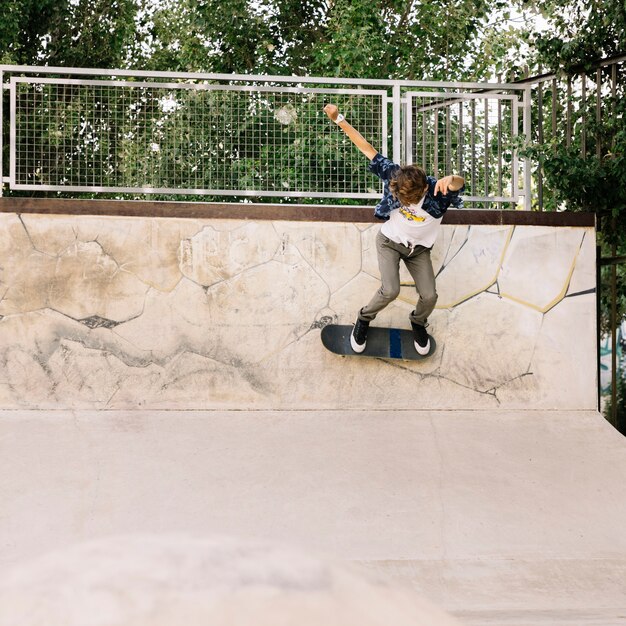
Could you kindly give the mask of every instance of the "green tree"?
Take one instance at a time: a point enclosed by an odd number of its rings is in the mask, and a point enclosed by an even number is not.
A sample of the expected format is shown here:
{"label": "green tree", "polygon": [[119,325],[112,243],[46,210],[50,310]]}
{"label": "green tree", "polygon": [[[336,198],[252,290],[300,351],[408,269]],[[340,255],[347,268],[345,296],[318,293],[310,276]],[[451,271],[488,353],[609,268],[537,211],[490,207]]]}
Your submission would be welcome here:
{"label": "green tree", "polygon": [[[462,0],[421,3],[411,0],[265,0],[261,2],[241,0],[225,3],[214,0],[141,0],[138,25],[138,38],[129,57],[142,67],[162,70],[313,75],[372,78],[429,79],[485,79],[503,68],[499,60],[505,51],[518,50],[521,42],[512,31],[498,39],[497,35],[509,16],[509,3],[504,0]],[[495,26],[485,27],[489,19],[495,19]]]}
{"label": "green tree", "polygon": [[139,13],[139,37],[130,55],[133,65],[148,69],[210,72],[221,73],[302,73],[310,61],[313,48],[321,37],[326,2],[322,0],[307,0],[300,2],[288,0],[254,3],[247,0],[236,0],[226,3],[215,0],[168,0],[161,2],[142,0]]}
{"label": "green tree", "polygon": [[626,4],[621,0],[522,0],[523,5],[539,12],[548,23],[549,28],[541,33],[536,33],[532,41],[538,53],[537,60],[550,69],[570,73],[590,70],[598,59],[614,56],[623,52],[626,48]]}
{"label": "green tree", "polygon": [[361,76],[371,78],[384,78],[442,80],[478,80],[494,74],[496,63],[486,62],[481,43],[484,35],[485,22],[495,15],[506,20],[508,3],[503,1],[459,0],[452,2],[435,1],[426,3],[416,2],[412,0],[373,2],[366,0],[335,0],[328,12],[324,38],[317,47],[313,65],[314,73],[338,76]]}
{"label": "green tree", "polygon": [[126,51],[135,34],[135,18],[137,7],[135,0],[0,0],[0,54],[3,63],[13,64],[53,65],[77,67],[94,67],[111,68],[120,67],[124,62]]}
{"label": "green tree", "polygon": [[44,39],[50,31],[60,4],[57,0],[0,0],[0,61],[5,64],[35,64],[40,62]]}
{"label": "green tree", "polygon": [[66,2],[60,3],[49,30],[47,44],[42,54],[45,64],[78,67],[117,68],[123,65],[128,46],[134,38],[136,29],[134,19],[137,11],[136,0],[79,0],[75,2]]}

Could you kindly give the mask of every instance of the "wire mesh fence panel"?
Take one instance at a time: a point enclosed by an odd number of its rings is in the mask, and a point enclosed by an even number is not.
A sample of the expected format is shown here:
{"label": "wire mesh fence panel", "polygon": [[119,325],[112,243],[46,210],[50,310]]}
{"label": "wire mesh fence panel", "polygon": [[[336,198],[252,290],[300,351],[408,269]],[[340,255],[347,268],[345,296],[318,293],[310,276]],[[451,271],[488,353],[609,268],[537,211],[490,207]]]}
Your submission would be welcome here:
{"label": "wire mesh fence panel", "polygon": [[412,146],[410,152],[412,162],[421,165],[428,174],[437,178],[454,173],[463,176],[466,181],[465,197],[469,200],[490,205],[517,201],[516,175],[517,163],[514,157],[515,141],[518,131],[516,127],[514,111],[517,101],[516,97],[502,94],[490,94],[409,92]]}
{"label": "wire mesh fence panel", "polygon": [[387,92],[379,90],[107,81],[12,77],[11,82],[13,102],[12,112],[15,136],[11,148],[12,188],[69,191],[113,191],[151,193],[337,197],[375,197],[381,192],[377,181],[365,168],[363,158],[348,139],[323,113],[323,105],[331,100],[373,145],[385,147],[387,138]]}

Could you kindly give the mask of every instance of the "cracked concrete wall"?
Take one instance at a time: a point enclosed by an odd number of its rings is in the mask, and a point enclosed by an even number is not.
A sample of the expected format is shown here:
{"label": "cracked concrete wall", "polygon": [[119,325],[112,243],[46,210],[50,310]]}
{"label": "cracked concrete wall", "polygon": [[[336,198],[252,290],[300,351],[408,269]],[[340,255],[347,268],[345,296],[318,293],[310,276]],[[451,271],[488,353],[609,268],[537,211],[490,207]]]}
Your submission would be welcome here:
{"label": "cracked concrete wall", "polygon": [[[429,322],[440,349],[428,361],[408,362],[336,357],[322,348],[318,330],[329,322],[352,323],[358,310],[379,286],[374,239],[379,225],[361,224],[52,216],[2,214],[0,238],[0,408],[341,409],[351,408],[442,409],[535,408],[596,409],[596,373],[595,236],[592,228],[517,226],[444,226],[432,252],[440,301]],[[403,270],[401,295],[375,322],[409,329],[408,315],[417,298],[408,273]]]}

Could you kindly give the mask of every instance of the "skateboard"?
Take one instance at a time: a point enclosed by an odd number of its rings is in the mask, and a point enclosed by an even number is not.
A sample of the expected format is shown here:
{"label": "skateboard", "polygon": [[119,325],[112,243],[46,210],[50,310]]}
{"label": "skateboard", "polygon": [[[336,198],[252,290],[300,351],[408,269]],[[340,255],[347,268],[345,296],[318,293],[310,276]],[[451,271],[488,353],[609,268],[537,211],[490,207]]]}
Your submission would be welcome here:
{"label": "skateboard", "polygon": [[368,331],[366,347],[362,353],[357,353],[352,350],[350,343],[350,335],[353,329],[353,325],[340,325],[330,324],[321,329],[321,337],[323,345],[331,352],[345,356],[368,357],[407,360],[422,360],[432,355],[437,348],[434,339],[430,335],[430,349],[428,354],[423,356],[417,353],[415,349],[412,331],[392,328],[383,328],[370,326]]}

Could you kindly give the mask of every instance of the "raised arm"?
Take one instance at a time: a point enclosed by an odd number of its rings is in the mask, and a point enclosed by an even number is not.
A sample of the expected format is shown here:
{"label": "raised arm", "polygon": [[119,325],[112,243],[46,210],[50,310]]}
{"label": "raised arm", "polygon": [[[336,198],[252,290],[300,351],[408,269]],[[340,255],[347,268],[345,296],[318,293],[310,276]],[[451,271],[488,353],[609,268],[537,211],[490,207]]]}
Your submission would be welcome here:
{"label": "raised arm", "polygon": [[339,113],[337,106],[332,104],[328,104],[324,107],[324,111],[332,121],[337,123],[337,119],[339,118],[338,126],[343,130],[348,137],[361,152],[371,161],[378,152],[371,144],[364,139],[362,135],[345,120]]}

